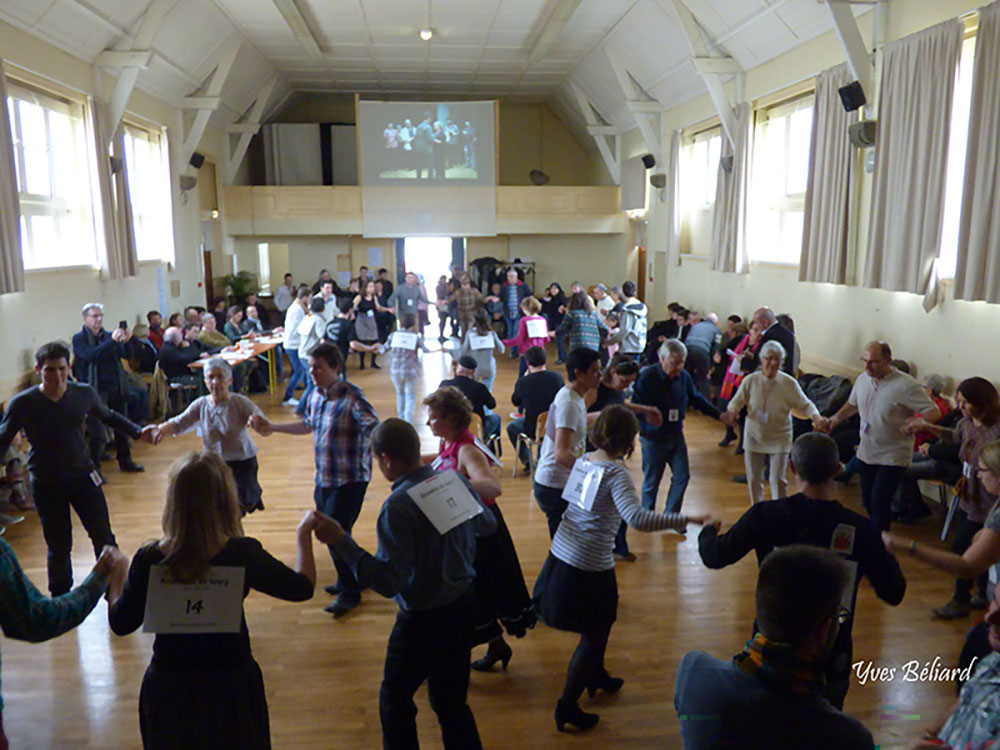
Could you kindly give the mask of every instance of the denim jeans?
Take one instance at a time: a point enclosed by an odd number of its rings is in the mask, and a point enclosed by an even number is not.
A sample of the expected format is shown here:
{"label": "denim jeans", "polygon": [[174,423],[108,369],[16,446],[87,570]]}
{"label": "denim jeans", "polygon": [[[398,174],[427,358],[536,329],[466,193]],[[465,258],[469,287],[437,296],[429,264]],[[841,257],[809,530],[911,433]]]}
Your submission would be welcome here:
{"label": "denim jeans", "polygon": [[858,459],[858,472],[860,480],[862,493],[862,501],[872,521],[879,530],[886,531],[890,529],[891,521],[891,503],[905,475],[906,467],[887,465],[872,465]]}
{"label": "denim jeans", "polygon": [[295,391],[299,384],[305,381],[307,385],[311,381],[308,373],[307,364],[298,357],[297,351],[286,350],[286,352],[292,367],[292,371],[286,389],[283,400],[287,400],[293,397]]}
{"label": "denim jeans", "polygon": [[642,489],[642,506],[654,511],[660,483],[665,469],[669,463],[672,476],[669,490],[666,501],[666,513],[680,513],[685,491],[690,479],[689,463],[686,442],[682,432],[666,440],[658,441],[640,438],[644,479]]}
{"label": "denim jeans", "polygon": [[484,432],[487,439],[491,436],[500,434],[501,421],[501,417],[497,414],[491,412],[485,414],[484,421]]}
{"label": "denim jeans", "polygon": [[552,488],[541,485],[536,482],[534,486],[534,493],[536,501],[547,517],[550,538],[553,537],[561,521],[562,516],[567,506],[567,502],[562,497],[563,488]]}
{"label": "denim jeans", "polygon": [[[509,422],[506,429],[508,437],[512,445],[516,450],[518,434],[524,432],[525,426],[525,417],[519,417]],[[522,445],[519,458],[523,466],[527,467],[529,463],[529,453],[530,449],[526,445]]]}
{"label": "denim jeans", "polygon": [[420,380],[418,379],[398,379],[393,376],[392,380],[396,393],[397,414],[398,418],[413,424],[416,406],[416,398]]}
{"label": "denim jeans", "polygon": [[[335,487],[324,487],[316,486],[314,492],[314,500],[317,510],[337,520],[346,533],[350,533],[359,514],[369,482],[354,482]],[[360,586],[350,566],[336,555],[332,545],[328,547],[338,574],[338,584],[340,588],[340,595],[348,599],[360,599],[361,591]]]}
{"label": "denim jeans", "polygon": [[[521,317],[520,312],[515,316],[509,316],[505,303],[504,319],[506,324],[507,336],[506,338],[511,339],[517,336],[520,317]],[[512,357],[518,355],[518,350],[516,346],[512,346],[510,350]]]}
{"label": "denim jeans", "polygon": [[[496,371],[494,368],[493,374],[483,377],[480,382],[492,393],[493,385],[495,381],[496,375]],[[484,407],[484,412],[488,415],[494,413],[488,408]]]}
{"label": "denim jeans", "polygon": [[558,335],[555,339],[557,350],[558,361],[565,361],[567,354],[566,345],[567,337],[564,335]]}

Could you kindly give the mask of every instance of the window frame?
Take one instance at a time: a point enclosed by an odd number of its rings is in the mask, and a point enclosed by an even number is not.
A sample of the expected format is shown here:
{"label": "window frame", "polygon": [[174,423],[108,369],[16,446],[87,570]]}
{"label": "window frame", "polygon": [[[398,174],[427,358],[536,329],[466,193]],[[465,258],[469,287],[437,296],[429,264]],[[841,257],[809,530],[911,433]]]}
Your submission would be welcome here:
{"label": "window frame", "polygon": [[[165,127],[138,117],[127,112],[123,117],[125,156],[136,246],[137,260],[141,263],[175,263],[176,251],[174,229],[174,211],[171,178],[168,135]],[[133,141],[144,140],[151,145],[150,150],[155,150],[154,156],[158,169],[158,184],[153,188],[155,195],[151,198],[141,195],[136,189],[138,180],[146,178],[135,159],[129,160],[129,139]],[[154,226],[159,227],[148,234],[142,229],[150,217],[139,209],[150,206],[166,206],[166,213]],[[159,250],[154,253],[145,253],[141,251],[150,234],[155,237],[163,237],[157,243]]]}

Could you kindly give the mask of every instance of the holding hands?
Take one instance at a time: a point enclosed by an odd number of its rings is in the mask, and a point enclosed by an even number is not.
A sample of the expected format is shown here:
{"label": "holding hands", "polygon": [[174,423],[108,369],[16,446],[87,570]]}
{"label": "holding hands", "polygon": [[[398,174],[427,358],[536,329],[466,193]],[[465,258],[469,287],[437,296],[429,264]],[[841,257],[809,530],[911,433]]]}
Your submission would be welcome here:
{"label": "holding hands", "polygon": [[739,420],[738,414],[736,412],[727,410],[720,415],[720,421],[730,427],[735,427]]}
{"label": "holding hands", "polygon": [[100,555],[94,566],[93,571],[108,580],[107,600],[114,603],[120,596],[127,577],[129,566],[128,558],[115,546],[105,545]]}
{"label": "holding hands", "polygon": [[139,436],[139,439],[145,442],[155,445],[162,441],[163,433],[160,425],[147,424],[142,430]]}
{"label": "holding hands", "polygon": [[314,534],[319,541],[332,546],[341,540],[346,534],[340,524],[334,519],[315,510],[309,510],[304,516],[298,527],[299,534]]}
{"label": "holding hands", "polygon": [[267,418],[259,414],[252,414],[247,421],[247,427],[253,429],[262,436],[266,437],[272,434],[273,431],[271,423]]}

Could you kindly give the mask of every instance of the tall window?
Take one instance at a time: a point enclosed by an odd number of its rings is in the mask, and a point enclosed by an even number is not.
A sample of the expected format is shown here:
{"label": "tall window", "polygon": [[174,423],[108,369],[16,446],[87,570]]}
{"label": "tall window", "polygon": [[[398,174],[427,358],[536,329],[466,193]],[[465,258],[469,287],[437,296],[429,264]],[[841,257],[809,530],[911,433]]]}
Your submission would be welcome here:
{"label": "tall window", "polygon": [[708,254],[708,248],[703,239],[711,235],[712,210],[714,205],[722,139],[720,127],[715,127],[696,134],[687,140],[681,149],[680,162],[680,193],[682,220],[681,235],[682,251],[697,254]]}
{"label": "tall window", "polygon": [[21,217],[22,254],[26,269],[81,265],[96,265],[96,237],[92,211],[83,104],[57,98],[29,88],[11,84],[8,88],[8,105],[12,132]]}
{"label": "tall window", "polygon": [[167,144],[165,134],[160,130],[125,124],[125,154],[138,260],[173,260],[173,233]]}
{"label": "tall window", "polygon": [[812,93],[756,112],[750,190],[748,198],[747,229],[748,250],[751,260],[798,264],[801,251],[814,98]]}
{"label": "tall window", "polygon": [[953,100],[947,163],[942,234],[938,264],[938,275],[943,278],[953,278],[956,272],[959,229],[964,183],[969,121],[971,106],[976,37],[972,36],[964,40]]}

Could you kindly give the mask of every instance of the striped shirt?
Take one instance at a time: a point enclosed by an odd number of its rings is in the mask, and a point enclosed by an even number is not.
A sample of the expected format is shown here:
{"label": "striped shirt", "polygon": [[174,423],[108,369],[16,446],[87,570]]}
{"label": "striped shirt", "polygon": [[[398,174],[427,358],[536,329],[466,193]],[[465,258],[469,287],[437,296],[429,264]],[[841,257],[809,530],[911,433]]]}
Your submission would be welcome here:
{"label": "striped shirt", "polygon": [[313,430],[316,468],[315,483],[321,487],[338,487],[349,483],[370,481],[371,476],[372,458],[370,436],[378,421],[377,414],[359,387],[344,381],[334,386],[329,392],[317,387],[311,393],[305,409],[304,420]]}
{"label": "striped shirt", "polygon": [[80,624],[97,604],[107,587],[107,581],[101,574],[91,572],[82,584],[71,591],[58,597],[48,598],[35,587],[23,572],[11,547],[4,541],[0,539],[0,625],[6,637],[31,642],[40,642],[59,636]]}
{"label": "striped shirt", "polygon": [[560,560],[581,570],[599,572],[615,567],[613,554],[614,538],[622,519],[631,527],[643,531],[655,531],[673,528],[680,530],[685,528],[688,519],[684,514],[670,513],[660,514],[642,507],[628,468],[619,462],[603,461],[594,464],[603,468],[604,472],[591,512],[573,503],[568,504],[551,545],[551,553]]}
{"label": "striped shirt", "polygon": [[609,330],[606,324],[599,317],[597,313],[579,309],[568,310],[558,329],[558,333],[567,335],[566,351],[571,351],[577,348],[584,348],[596,351],[600,350],[601,333],[608,334]]}

